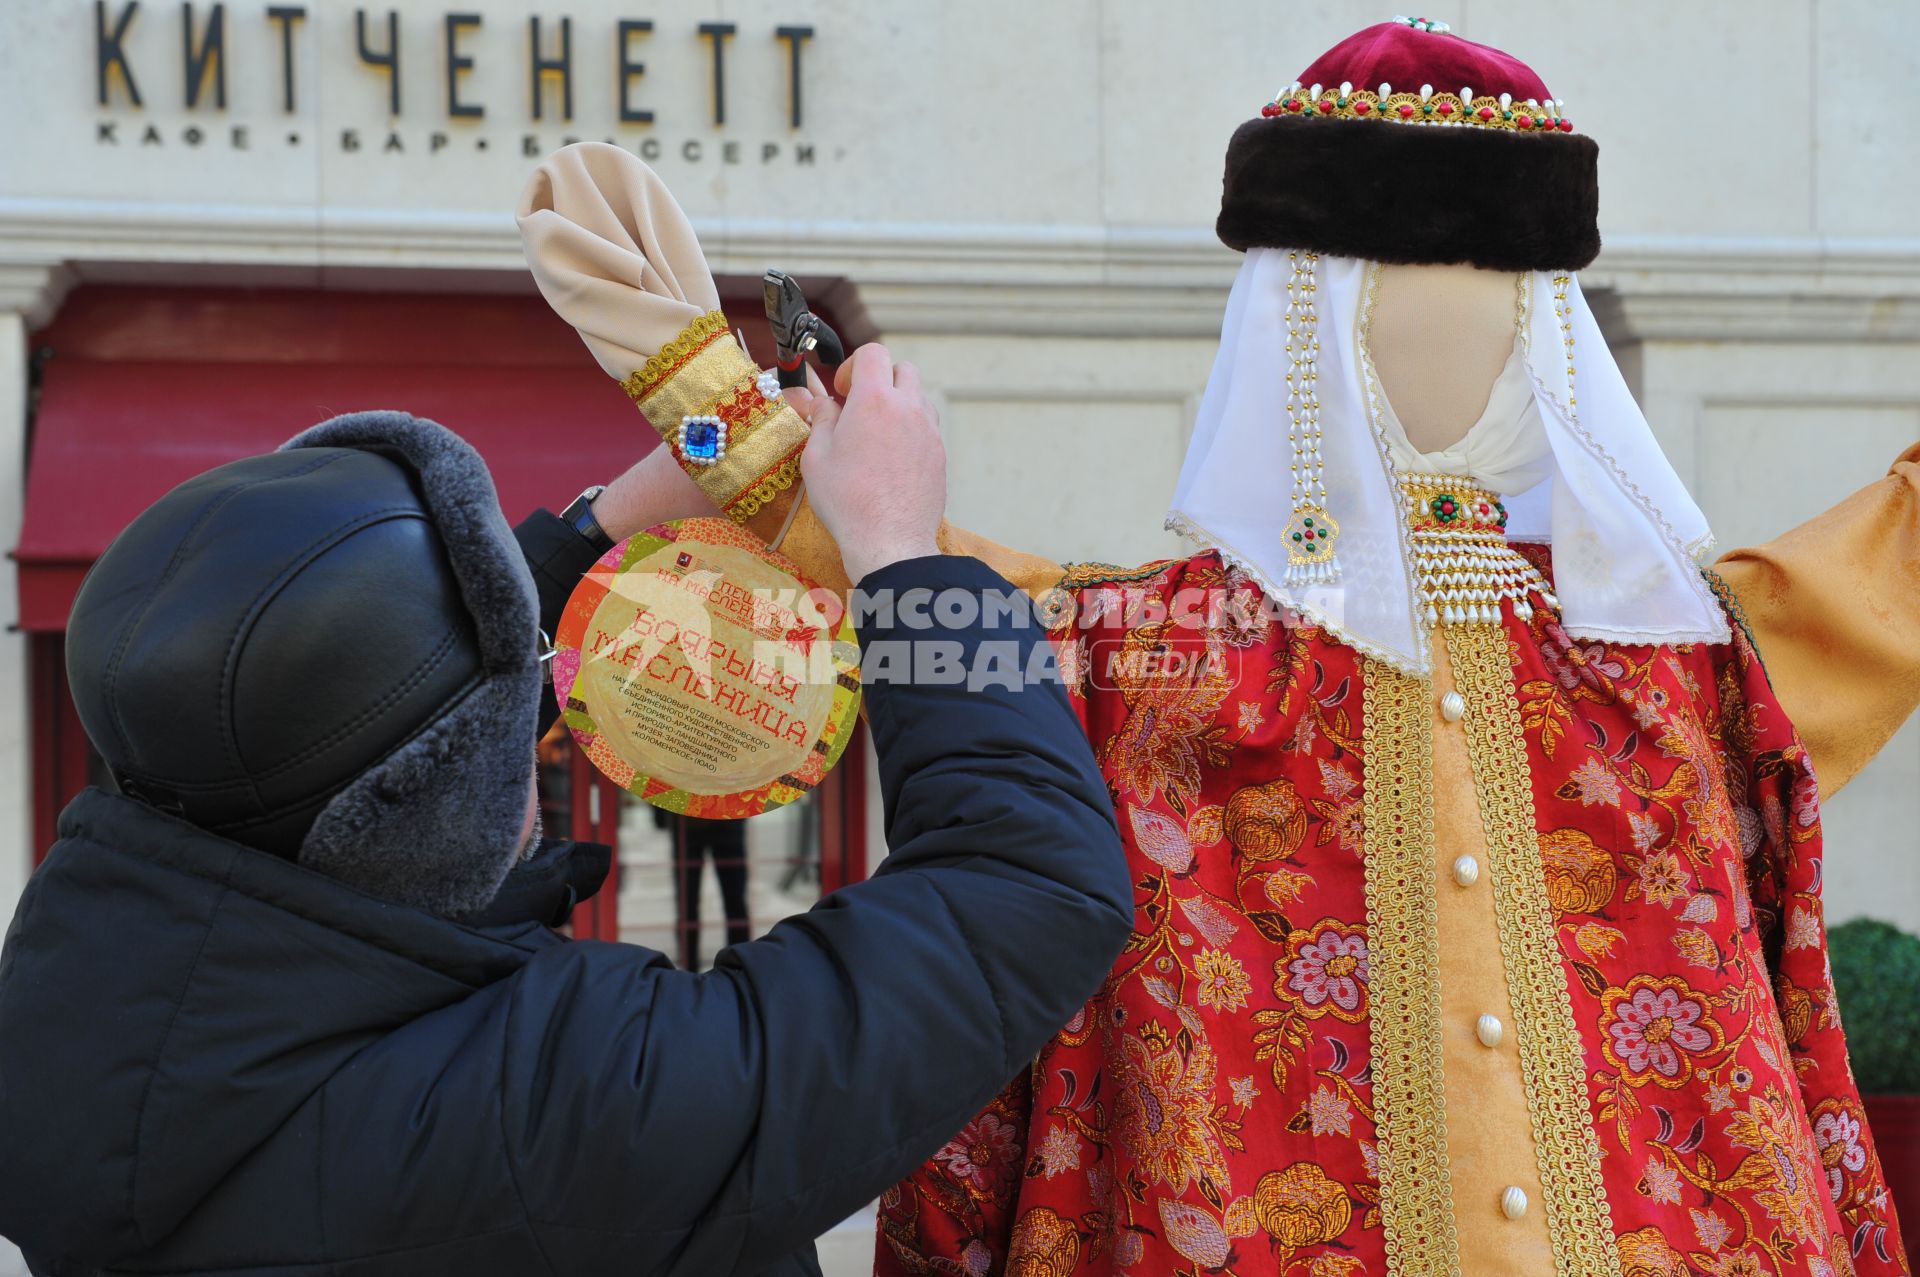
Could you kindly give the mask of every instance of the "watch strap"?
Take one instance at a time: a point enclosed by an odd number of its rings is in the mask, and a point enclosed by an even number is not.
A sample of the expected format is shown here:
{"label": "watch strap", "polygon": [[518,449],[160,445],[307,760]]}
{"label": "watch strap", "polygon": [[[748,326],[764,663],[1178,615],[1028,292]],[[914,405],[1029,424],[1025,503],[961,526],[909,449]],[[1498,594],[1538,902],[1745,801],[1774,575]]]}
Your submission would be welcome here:
{"label": "watch strap", "polygon": [[597,553],[603,553],[613,547],[614,541],[604,530],[593,514],[592,504],[605,490],[605,485],[595,485],[582,492],[559,516],[577,533],[593,545]]}

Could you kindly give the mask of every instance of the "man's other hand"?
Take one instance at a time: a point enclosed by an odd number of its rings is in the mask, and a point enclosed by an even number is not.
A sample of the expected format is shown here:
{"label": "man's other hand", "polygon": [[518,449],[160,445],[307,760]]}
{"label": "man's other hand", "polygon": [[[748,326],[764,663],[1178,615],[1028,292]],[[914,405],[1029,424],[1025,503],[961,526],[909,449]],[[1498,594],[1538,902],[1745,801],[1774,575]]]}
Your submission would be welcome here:
{"label": "man's other hand", "polygon": [[848,575],[856,583],[875,570],[897,561],[940,553],[934,537],[945,506],[945,452],[937,429],[937,413],[921,389],[918,371],[911,363],[894,364],[884,346],[868,344],[855,351],[836,373],[835,386],[845,402],[835,403],[809,371],[812,390],[790,389],[784,392],[790,404],[810,422],[811,436],[801,462],[809,500],[838,543]]}

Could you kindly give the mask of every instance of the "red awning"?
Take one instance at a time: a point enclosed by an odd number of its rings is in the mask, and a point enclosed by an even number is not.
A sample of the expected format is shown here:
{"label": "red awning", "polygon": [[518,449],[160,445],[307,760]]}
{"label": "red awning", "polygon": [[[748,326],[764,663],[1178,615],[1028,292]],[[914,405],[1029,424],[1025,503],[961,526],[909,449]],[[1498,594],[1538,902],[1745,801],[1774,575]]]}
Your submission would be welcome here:
{"label": "red awning", "polygon": [[175,290],[156,304],[153,290],[93,289],[69,306],[36,344],[51,347],[33,424],[23,530],[18,550],[21,626],[30,631],[62,631],[76,590],[93,560],[136,515],[177,484],[226,461],[270,451],[308,425],[342,412],[395,407],[438,421],[466,437],[488,461],[510,522],[541,506],[558,510],[589,484],[608,481],[654,445],[654,435],[628,399],[536,298],[403,297]]}
{"label": "red awning", "polygon": [[558,510],[589,484],[608,481],[644,453],[655,437],[629,401],[593,364],[580,368],[425,366],[91,363],[56,363],[46,373],[34,433],[19,559],[21,626],[29,631],[61,631],[79,583],[96,557],[134,517],[179,483],[227,461],[270,451],[303,428],[341,412],[396,406],[447,425],[472,443],[489,462],[508,518],[515,522],[542,505]]}

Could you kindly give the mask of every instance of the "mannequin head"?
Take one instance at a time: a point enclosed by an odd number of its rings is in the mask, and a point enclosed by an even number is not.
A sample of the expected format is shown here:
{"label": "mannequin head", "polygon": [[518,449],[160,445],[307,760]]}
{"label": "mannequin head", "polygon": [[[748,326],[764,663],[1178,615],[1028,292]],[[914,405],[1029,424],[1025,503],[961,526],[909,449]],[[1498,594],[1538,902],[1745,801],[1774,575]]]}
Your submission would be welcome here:
{"label": "mannequin head", "polygon": [[1416,451],[1441,452],[1459,441],[1482,414],[1494,383],[1511,354],[1516,336],[1517,274],[1461,264],[1442,265],[1385,265],[1380,268],[1378,295],[1369,329],[1369,344],[1382,389]]}

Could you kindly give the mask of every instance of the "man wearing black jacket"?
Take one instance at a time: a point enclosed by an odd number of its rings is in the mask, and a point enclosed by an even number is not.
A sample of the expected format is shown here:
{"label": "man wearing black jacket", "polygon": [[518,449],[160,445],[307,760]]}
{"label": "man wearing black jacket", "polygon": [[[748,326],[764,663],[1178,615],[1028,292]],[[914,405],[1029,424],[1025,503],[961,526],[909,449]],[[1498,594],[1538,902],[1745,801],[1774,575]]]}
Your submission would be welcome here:
{"label": "man wearing black jacket", "polygon": [[[213,470],[164,497],[109,548],[81,591],[69,631],[69,674],[85,725],[122,792],[86,791],[61,817],[61,839],[27,889],[0,953],[0,1227],[41,1275],[140,1272],[301,1275],[817,1273],[810,1239],[888,1186],[947,1139],[1096,987],[1131,925],[1130,892],[1103,783],[1060,689],[878,684],[867,692],[892,853],[873,876],[691,975],[644,948],[564,940],[545,925],[605,869],[554,853],[530,860],[532,739],[552,714],[537,646],[601,544],[682,509],[663,469],[641,466],[559,518],[542,511],[509,535],[478,456],[432,423],[386,412],[335,419],[272,454]],[[937,435],[910,371],[874,348],[857,355],[846,409],[817,412],[806,472],[811,494],[867,591],[1004,589],[987,567],[931,549],[944,489]],[[861,641],[1017,642],[1022,658],[1045,637],[1031,626],[939,628],[940,609],[912,609],[934,632],[865,625]]]}

